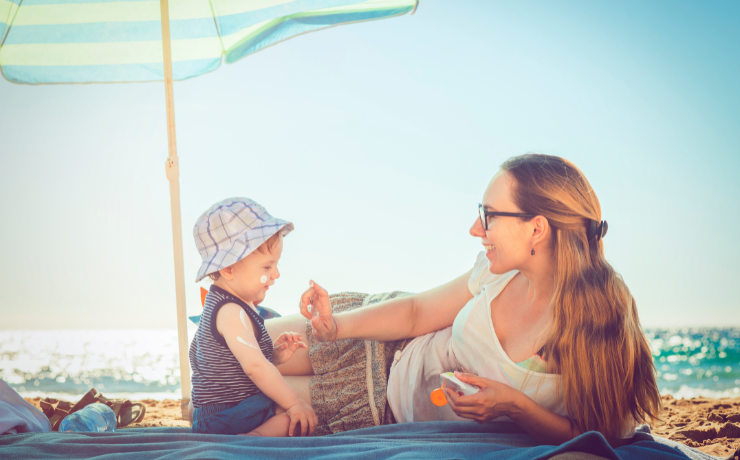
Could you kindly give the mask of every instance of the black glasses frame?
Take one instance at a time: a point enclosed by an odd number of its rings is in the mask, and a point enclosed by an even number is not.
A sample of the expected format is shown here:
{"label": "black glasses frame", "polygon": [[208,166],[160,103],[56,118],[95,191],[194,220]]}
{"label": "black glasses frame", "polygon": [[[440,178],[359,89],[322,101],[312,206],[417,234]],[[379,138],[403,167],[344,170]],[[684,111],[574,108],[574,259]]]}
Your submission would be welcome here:
{"label": "black glasses frame", "polygon": [[479,210],[479,216],[481,223],[482,227],[486,230],[488,230],[488,217],[498,217],[496,216],[513,217],[531,218],[535,217],[535,215],[524,213],[499,212],[493,211],[486,211],[482,204],[479,204],[478,208]]}

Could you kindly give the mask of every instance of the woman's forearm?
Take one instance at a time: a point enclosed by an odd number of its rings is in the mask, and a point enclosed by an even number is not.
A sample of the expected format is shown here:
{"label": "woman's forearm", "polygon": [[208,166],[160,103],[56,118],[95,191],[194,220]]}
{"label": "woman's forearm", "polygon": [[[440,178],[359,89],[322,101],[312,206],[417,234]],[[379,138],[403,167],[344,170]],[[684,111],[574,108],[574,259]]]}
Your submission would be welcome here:
{"label": "woman's forearm", "polygon": [[459,312],[472,296],[468,288],[471,271],[443,285],[421,293],[389,300],[359,309],[334,315],[337,322],[339,339],[351,338],[369,340],[389,341],[417,337],[450,326]]}
{"label": "woman's forearm", "polygon": [[334,315],[338,326],[338,339],[344,339],[351,338],[367,340],[390,341],[413,337],[413,328],[416,312],[414,296],[408,296],[393,299],[352,311]]}
{"label": "woman's forearm", "polygon": [[571,440],[582,433],[570,420],[547,409],[534,401],[522,393],[520,398],[516,403],[508,416],[535,438],[540,444],[558,445]]}

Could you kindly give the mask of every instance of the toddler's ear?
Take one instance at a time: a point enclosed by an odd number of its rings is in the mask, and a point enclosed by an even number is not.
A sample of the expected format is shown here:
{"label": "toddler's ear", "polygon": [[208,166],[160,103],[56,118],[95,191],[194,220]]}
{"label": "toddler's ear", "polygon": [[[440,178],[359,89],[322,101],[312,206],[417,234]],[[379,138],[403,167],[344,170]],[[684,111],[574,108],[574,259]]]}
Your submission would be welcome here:
{"label": "toddler's ear", "polygon": [[233,280],[233,265],[219,270],[220,275],[226,279],[229,280]]}

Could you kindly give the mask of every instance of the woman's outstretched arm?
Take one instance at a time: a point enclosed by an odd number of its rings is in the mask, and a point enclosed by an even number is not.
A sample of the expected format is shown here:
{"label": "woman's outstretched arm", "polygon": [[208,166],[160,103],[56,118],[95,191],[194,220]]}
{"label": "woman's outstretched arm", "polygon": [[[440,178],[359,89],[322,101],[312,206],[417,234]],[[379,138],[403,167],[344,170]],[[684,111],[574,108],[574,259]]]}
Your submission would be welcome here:
{"label": "woman's outstretched arm", "polygon": [[[469,300],[473,297],[468,288],[468,281],[472,270],[443,285],[421,293],[410,296],[393,299],[357,310],[332,315],[327,291],[315,283],[302,295],[300,304],[301,314],[311,321],[315,337],[320,341],[351,338],[369,340],[389,341],[420,336],[450,326],[458,313]],[[309,304],[318,310],[319,316],[313,317],[307,308]]]}

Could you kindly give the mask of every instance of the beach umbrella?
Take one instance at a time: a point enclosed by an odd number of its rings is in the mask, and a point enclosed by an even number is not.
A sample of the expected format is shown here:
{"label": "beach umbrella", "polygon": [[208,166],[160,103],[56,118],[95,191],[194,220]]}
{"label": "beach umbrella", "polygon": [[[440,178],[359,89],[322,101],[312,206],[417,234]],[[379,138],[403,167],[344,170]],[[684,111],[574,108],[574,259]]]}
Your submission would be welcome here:
{"label": "beach umbrella", "polygon": [[338,25],[388,18],[414,12],[419,0],[169,0],[27,0],[0,0],[0,70],[4,78],[13,83],[37,84],[165,81],[168,140],[168,154],[165,166],[170,187],[182,397],[185,405],[190,397],[190,372],[187,351],[187,332],[179,190],[179,172],[175,131],[173,81],[191,78],[217,69],[223,60],[232,63],[261,49],[298,35]]}

